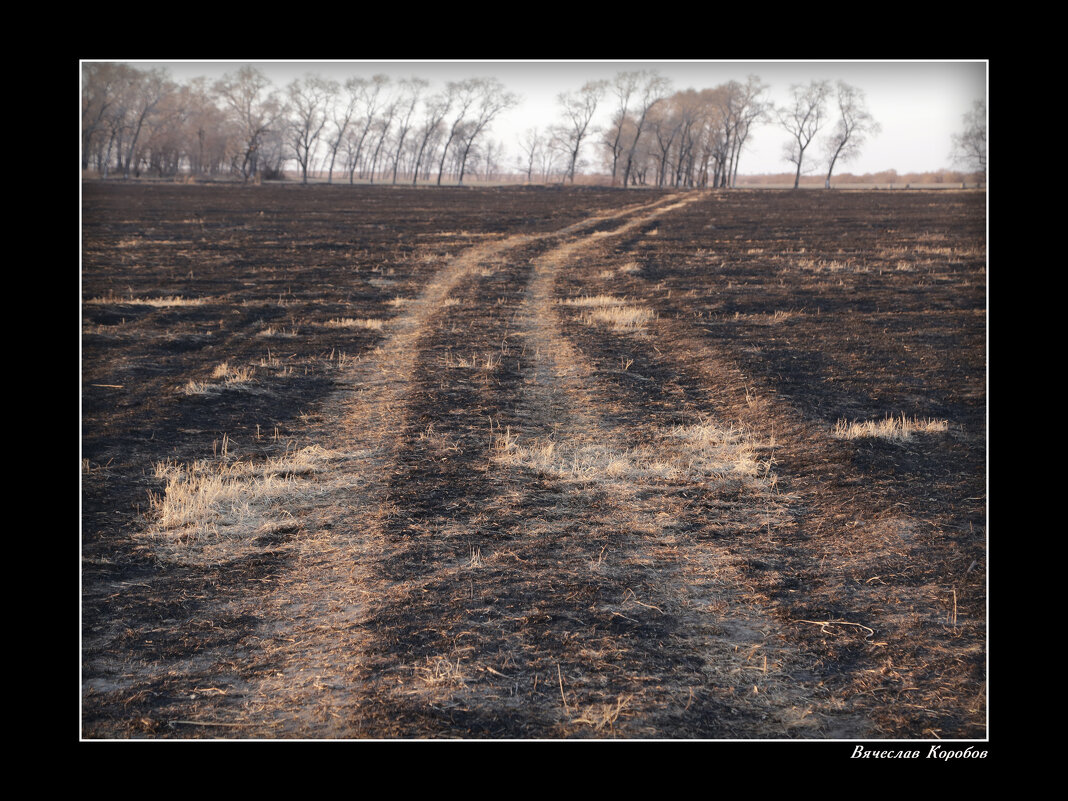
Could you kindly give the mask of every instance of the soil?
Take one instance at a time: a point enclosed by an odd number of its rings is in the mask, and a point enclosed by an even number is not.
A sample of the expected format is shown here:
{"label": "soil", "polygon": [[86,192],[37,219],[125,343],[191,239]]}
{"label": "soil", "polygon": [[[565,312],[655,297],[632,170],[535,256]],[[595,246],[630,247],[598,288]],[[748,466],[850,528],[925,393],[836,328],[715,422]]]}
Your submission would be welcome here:
{"label": "soil", "polygon": [[[81,733],[84,738],[355,738],[982,739],[986,731],[986,196],[977,191],[733,191],[676,193],[603,189],[177,186],[92,182],[83,184]],[[194,468],[206,475],[279,474],[282,485],[245,481],[237,500],[211,506],[188,525],[170,525],[162,513],[183,488],[165,476]],[[946,421],[942,429],[898,439],[838,436],[836,424],[890,418]],[[307,452],[312,466],[272,468]]]}

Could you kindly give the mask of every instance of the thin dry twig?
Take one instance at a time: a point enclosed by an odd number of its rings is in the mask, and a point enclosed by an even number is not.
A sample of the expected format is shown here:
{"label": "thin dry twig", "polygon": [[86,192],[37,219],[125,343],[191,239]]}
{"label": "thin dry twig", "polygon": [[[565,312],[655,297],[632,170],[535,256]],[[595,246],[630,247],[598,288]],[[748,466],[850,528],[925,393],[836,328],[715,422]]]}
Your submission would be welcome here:
{"label": "thin dry twig", "polygon": [[862,624],[838,620],[821,621],[803,620],[797,620],[793,622],[813,624],[820,626],[823,633],[829,633],[825,627],[829,625],[835,625],[854,626],[865,630],[870,633],[865,635],[865,639],[871,639],[876,632],[872,629]]}
{"label": "thin dry twig", "polygon": [[558,676],[561,695],[562,700],[565,708],[565,711],[570,718],[570,711],[569,707],[567,703],[562,680],[562,675],[559,662],[557,666],[558,670]]}

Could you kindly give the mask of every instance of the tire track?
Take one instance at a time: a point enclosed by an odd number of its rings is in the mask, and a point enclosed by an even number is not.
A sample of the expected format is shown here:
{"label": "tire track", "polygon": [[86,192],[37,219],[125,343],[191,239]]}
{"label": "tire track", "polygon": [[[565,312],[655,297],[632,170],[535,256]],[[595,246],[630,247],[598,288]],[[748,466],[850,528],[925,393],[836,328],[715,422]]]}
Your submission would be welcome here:
{"label": "tire track", "polygon": [[[816,727],[813,693],[797,689],[777,626],[759,607],[756,596],[738,596],[743,584],[728,552],[688,533],[685,493],[697,489],[724,511],[723,526],[749,526],[755,532],[780,510],[755,474],[759,469],[740,437],[697,420],[676,430],[637,431],[614,424],[606,412],[621,399],[561,333],[554,290],[555,275],[610,237],[625,234],[684,204],[649,207],[610,231],[562,242],[526,266],[511,264],[509,278],[517,284],[530,277],[519,303],[471,306],[485,316],[474,342],[519,340],[521,350],[501,348],[500,365],[466,381],[429,369],[436,354],[473,329],[454,314],[429,319],[411,370],[407,425],[393,430],[400,439],[383,505],[387,512],[373,541],[374,565],[360,581],[377,596],[363,614],[362,708],[351,705],[339,715],[376,736],[565,737],[800,736]],[[486,297],[483,284],[470,275],[468,285],[453,284],[462,302]],[[751,523],[759,501],[760,525]]]}
{"label": "tire track", "polygon": [[260,686],[251,693],[240,719],[274,736],[389,736],[397,733],[382,713],[393,696],[412,692],[392,668],[366,658],[382,638],[395,637],[396,631],[371,631],[383,599],[396,595],[404,581],[389,565],[406,546],[390,542],[390,531],[396,531],[403,498],[390,488],[412,439],[411,401],[422,351],[451,294],[466,281],[477,279],[487,265],[506,260],[508,254],[562,237],[572,236],[665,202],[661,200],[595,215],[554,232],[511,236],[474,247],[450,260],[389,325],[383,342],[341,378],[345,387],[325,409],[312,436],[331,456],[331,463],[318,477],[314,495],[289,507],[290,514],[301,522],[292,571],[267,602],[262,616],[272,622],[264,627],[258,660],[263,666]]}
{"label": "tire track", "polygon": [[[556,734],[604,734],[607,730],[628,736],[800,736],[820,728],[814,709],[821,701],[797,682],[796,666],[782,644],[784,632],[745,589],[737,561],[727,550],[694,533],[687,495],[697,492],[706,507],[718,506],[720,529],[738,529],[754,537],[784,514],[781,501],[770,492],[750,444],[683,405],[672,415],[692,422],[669,429],[633,425],[636,397],[619,391],[619,383],[648,381],[623,367],[607,380],[562,333],[554,290],[555,279],[592,241],[567,243],[539,259],[519,319],[528,354],[535,355],[521,406],[525,421],[507,442],[502,462],[557,477],[563,497],[534,536],[559,538],[560,550],[589,564],[594,576],[557,576],[565,584],[596,586],[592,605],[567,610],[577,623],[569,641],[557,649],[561,700],[565,705]],[[654,213],[612,231],[620,236],[655,218]],[[599,630],[612,633],[611,656],[607,656]],[[622,427],[611,419],[630,419]]]}

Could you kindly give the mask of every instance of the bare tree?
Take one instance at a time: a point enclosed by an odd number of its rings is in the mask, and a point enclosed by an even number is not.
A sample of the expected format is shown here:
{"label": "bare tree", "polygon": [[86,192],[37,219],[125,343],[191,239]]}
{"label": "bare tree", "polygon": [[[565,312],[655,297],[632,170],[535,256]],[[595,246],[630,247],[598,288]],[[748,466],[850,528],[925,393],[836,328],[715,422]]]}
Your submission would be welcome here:
{"label": "bare tree", "polygon": [[382,148],[387,138],[397,111],[399,100],[394,97],[386,104],[380,117],[376,120],[375,127],[377,131],[376,143],[372,155],[369,171],[369,177],[370,183],[374,183],[378,160]]}
{"label": "bare tree", "polygon": [[153,110],[145,119],[139,143],[134,155],[135,171],[143,167],[160,177],[177,175],[186,154],[187,121],[195,111],[195,100],[184,86],[170,84]]}
{"label": "bare tree", "polygon": [[437,186],[441,185],[444,167],[449,147],[464,125],[467,112],[477,99],[479,86],[473,78],[462,82],[451,82],[447,83],[446,91],[451,101],[450,107],[455,106],[459,109],[450,128],[442,149],[437,179]]}
{"label": "bare tree", "polygon": [[97,98],[83,96],[83,121],[87,117],[93,132],[102,127],[107,133],[107,147],[103,157],[102,173],[106,178],[113,151],[124,178],[129,178],[131,171],[139,161],[138,146],[146,126],[151,127],[150,119],[167,97],[177,91],[177,87],[169,80],[167,72],[161,68],[143,71],[120,63],[112,69],[104,69],[93,72],[92,77],[96,78],[94,90],[99,94]]}
{"label": "bare tree", "polygon": [[501,113],[519,104],[519,96],[506,90],[499,80],[495,78],[476,79],[479,89],[479,100],[475,117],[465,131],[461,141],[461,156],[458,183],[462,186],[467,159],[472,147],[481,135],[486,132],[494,119]]}
{"label": "bare tree", "polygon": [[329,154],[328,171],[328,184],[332,184],[332,175],[336,161],[337,154],[345,139],[350,124],[361,96],[361,91],[364,83],[363,79],[348,78],[343,85],[344,95],[339,91],[335,101],[331,105],[330,114],[332,125],[331,134],[327,141],[327,146]]}
{"label": "bare tree", "polygon": [[556,170],[562,158],[566,158],[566,147],[556,138],[551,136],[546,140],[544,140],[539,152],[539,166],[542,177],[542,183],[549,184],[551,177]]}
{"label": "bare tree", "polygon": [[985,100],[975,100],[971,111],[962,116],[966,129],[960,134],[953,135],[951,158],[954,163],[974,171],[981,172],[985,180],[987,153],[987,115]]}
{"label": "bare tree", "polygon": [[635,129],[628,153],[623,178],[623,187],[627,188],[634,165],[634,157],[650,110],[665,97],[671,83],[654,70],[641,73],[640,99],[637,108],[641,109],[639,117],[635,122]]}
{"label": "bare tree", "polygon": [[527,183],[531,183],[535,162],[543,146],[537,127],[526,129],[520,142],[520,146],[523,154],[526,159],[526,177]]}
{"label": "bare tree", "polygon": [[863,91],[840,80],[836,83],[836,98],[840,116],[825,143],[825,149],[828,159],[828,170],[825,186],[829,188],[834,167],[838,161],[846,162],[856,157],[868,136],[876,134],[882,129],[866,108],[865,96]]}
{"label": "bare tree", "polygon": [[399,163],[407,135],[411,128],[411,119],[419,102],[420,96],[430,83],[426,80],[414,77],[401,82],[402,92],[400,116],[398,120],[398,129],[396,147],[393,160],[392,177],[392,183],[396,184]]}
{"label": "bare tree", "polygon": [[483,180],[489,182],[498,177],[501,171],[501,157],[504,155],[505,149],[504,143],[499,140],[489,139],[485,144],[482,150],[481,158],[483,170]]}
{"label": "bare tree", "polygon": [[247,181],[257,174],[261,146],[267,133],[275,128],[285,109],[272,89],[269,79],[253,66],[246,65],[234,73],[228,74],[215,84],[215,90],[233,115],[241,133],[241,149],[232,159],[233,169]]}
{"label": "bare tree", "polygon": [[125,64],[103,63],[88,63],[83,66],[82,83],[82,169],[88,169],[90,161],[95,155],[98,168],[102,168],[102,155],[105,140],[110,134],[110,121],[113,116],[121,84],[126,80],[125,74],[132,69]]}
{"label": "bare tree", "polygon": [[613,126],[607,133],[604,143],[608,150],[611,158],[612,185],[616,185],[618,164],[624,150],[623,133],[627,119],[632,96],[636,92],[641,75],[639,72],[622,72],[617,74],[611,85],[612,91],[617,101],[613,119]]}
{"label": "bare tree", "polygon": [[673,151],[677,149],[677,139],[681,138],[685,117],[682,111],[682,93],[677,93],[657,106],[649,115],[650,128],[657,147],[655,155],[657,188],[662,188],[667,181],[669,160]]}
{"label": "bare tree", "polygon": [[[108,177],[113,155],[118,169],[123,169],[125,150],[125,142],[129,134],[129,121],[141,75],[139,70],[122,63],[94,65],[84,73],[83,94],[83,133],[85,146],[91,150],[96,166],[102,177]],[[88,158],[84,163],[88,166]]]}
{"label": "bare tree", "polygon": [[183,89],[186,105],[189,111],[185,123],[184,147],[189,164],[190,172],[195,175],[222,173],[227,161],[227,154],[232,148],[234,129],[233,122],[227,118],[226,112],[218,106],[206,78],[198,77],[190,81]]}
{"label": "bare tree", "polygon": [[730,183],[732,187],[736,185],[738,167],[742,150],[753,126],[765,120],[772,106],[762,97],[769,87],[757,75],[749,75],[745,84],[741,85],[735,97],[736,103],[734,111],[737,122],[734,128],[733,144],[731,152]]}
{"label": "bare tree", "polygon": [[339,88],[335,81],[327,80],[315,75],[307,75],[302,79],[295,79],[287,88],[292,114],[287,131],[289,143],[302,172],[302,183],[307,185],[308,167],[312,156],[328,118],[327,111]]}
{"label": "bare tree", "polygon": [[350,90],[357,95],[357,105],[362,113],[357,124],[346,137],[346,163],[350,184],[354,183],[355,173],[360,164],[366,139],[376,120],[376,114],[380,103],[382,90],[390,83],[390,78],[382,73],[373,77],[370,81],[360,78],[352,79]]}
{"label": "bare tree", "polygon": [[565,121],[562,127],[562,136],[568,144],[569,160],[566,176],[574,184],[575,171],[581,146],[589,131],[590,123],[605,92],[608,85],[608,81],[592,81],[587,83],[577,92],[558,94],[557,101],[562,107]]}
{"label": "bare tree", "polygon": [[798,188],[805,151],[825,122],[826,103],[830,92],[830,82],[813,80],[807,86],[794,84],[791,88],[792,99],[789,105],[776,111],[781,126],[790,133],[792,140],[787,143],[784,149],[784,158],[796,165],[794,189]]}
{"label": "bare tree", "polygon": [[414,164],[412,184],[416,185],[420,169],[424,163],[424,157],[431,142],[438,133],[445,118],[451,109],[452,99],[452,93],[448,91],[444,94],[438,94],[425,101],[425,114],[423,124],[419,130],[420,142]]}
{"label": "bare tree", "polygon": [[[500,113],[518,104],[518,96],[506,90],[497,78],[475,78],[463,82],[458,89],[458,106],[460,110],[455,119],[443,151],[441,164],[443,168],[446,153],[450,142],[455,139],[458,147],[457,160],[458,183],[462,185],[467,161],[474,144]],[[472,119],[466,119],[467,112],[473,109],[474,115]],[[439,170],[438,183],[440,185],[443,170]]]}

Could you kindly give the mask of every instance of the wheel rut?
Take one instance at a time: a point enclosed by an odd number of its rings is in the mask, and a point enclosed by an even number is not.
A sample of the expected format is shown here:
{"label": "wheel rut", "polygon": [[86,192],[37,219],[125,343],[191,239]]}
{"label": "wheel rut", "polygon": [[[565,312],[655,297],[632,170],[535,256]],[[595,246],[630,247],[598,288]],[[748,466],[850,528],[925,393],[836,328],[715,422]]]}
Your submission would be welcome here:
{"label": "wheel rut", "polygon": [[[340,377],[343,388],[321,412],[308,437],[328,454],[310,495],[289,504],[288,513],[301,521],[299,536],[292,541],[292,569],[264,604],[260,662],[267,666],[257,688],[249,690],[240,719],[272,736],[348,737],[435,734],[422,718],[406,729],[395,700],[413,698],[413,678],[437,686],[444,667],[419,643],[436,621],[419,616],[398,623],[394,610],[413,610],[433,588],[443,547],[457,560],[448,536],[472,516],[469,508],[485,495],[469,474],[486,471],[479,449],[492,442],[492,429],[508,405],[499,388],[510,366],[506,291],[523,284],[532,252],[656,205],[663,200],[597,215],[550,233],[512,236],[481,244],[449,260],[417,297],[403,305],[377,348]],[[498,290],[501,300],[485,309],[485,291]],[[458,546],[470,559],[479,552],[464,538]],[[467,322],[473,321],[477,330],[458,336]],[[483,431],[471,429],[472,419]]]}

